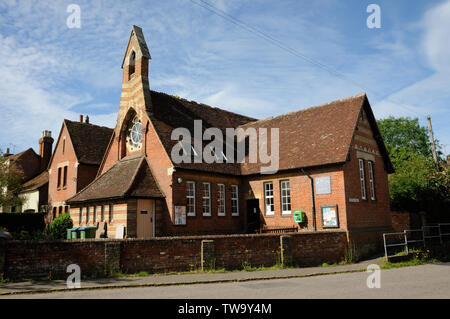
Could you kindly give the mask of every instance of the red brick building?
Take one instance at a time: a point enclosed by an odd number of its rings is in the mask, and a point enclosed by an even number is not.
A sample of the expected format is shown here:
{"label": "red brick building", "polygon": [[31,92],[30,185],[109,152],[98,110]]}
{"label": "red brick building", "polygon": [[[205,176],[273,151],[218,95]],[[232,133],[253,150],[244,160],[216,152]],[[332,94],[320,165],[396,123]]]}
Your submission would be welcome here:
{"label": "red brick building", "polygon": [[61,214],[69,210],[69,206],[65,201],[74,195],[94,180],[96,176],[105,151],[111,137],[112,129],[91,124],[87,115],[84,122],[81,114],[79,122],[64,119],[56,145],[48,166],[49,182],[48,191],[49,213],[48,220],[50,221]]}
{"label": "red brick building", "polygon": [[50,131],[44,130],[39,141],[39,155],[31,148],[16,154],[9,154],[9,148],[3,156],[7,158],[8,165],[11,173],[19,177],[23,184],[21,192],[18,196],[22,198],[22,203],[20,206],[6,207],[0,207],[0,212],[42,212],[47,209],[48,195],[48,179],[47,168],[52,152],[53,139]]}
{"label": "red brick building", "polygon": [[[380,240],[380,233],[391,229],[387,176],[393,169],[366,95],[360,95],[264,120],[259,120],[150,90],[148,71],[150,54],[141,29],[134,25],[122,64],[123,72],[123,85],[116,126],[100,166],[97,178],[88,186],[68,200],[75,225],[95,225],[101,218],[108,223],[108,236],[146,237],[170,235],[253,232],[262,229],[280,227],[293,227],[304,230],[337,229],[347,230],[349,241],[372,243]],[[180,142],[171,136],[175,128],[184,128],[195,137],[194,120],[202,120],[203,133],[209,128],[217,128],[225,134],[227,128],[279,130],[279,157],[278,170],[272,174],[261,174],[263,163],[250,163],[251,154],[246,153],[243,163],[232,162],[223,154],[223,163],[174,163],[171,155],[174,148]],[[302,222],[293,221],[296,211],[305,212],[306,219]],[[193,155],[203,151],[192,146]],[[271,150],[272,146],[269,138],[266,147]],[[201,141],[199,145],[205,147],[206,142]]]}

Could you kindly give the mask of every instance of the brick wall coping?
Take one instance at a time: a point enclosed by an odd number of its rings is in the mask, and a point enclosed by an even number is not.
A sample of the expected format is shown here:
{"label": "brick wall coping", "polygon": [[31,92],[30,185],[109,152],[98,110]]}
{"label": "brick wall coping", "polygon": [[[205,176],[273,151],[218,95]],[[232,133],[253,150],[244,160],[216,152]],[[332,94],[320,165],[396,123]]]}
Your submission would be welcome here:
{"label": "brick wall coping", "polygon": [[220,235],[207,235],[185,236],[159,237],[150,238],[146,239],[138,238],[116,239],[108,238],[84,239],[60,240],[10,240],[6,243],[15,244],[20,244],[24,245],[29,244],[39,244],[80,243],[114,242],[122,242],[126,243],[130,242],[155,241],[165,241],[169,240],[173,241],[180,240],[193,240],[233,238],[250,238],[273,237],[278,237],[287,235],[294,236],[309,236],[340,233],[346,234],[347,232],[343,230],[320,230],[318,231],[311,231],[283,233],[270,234],[242,234]]}

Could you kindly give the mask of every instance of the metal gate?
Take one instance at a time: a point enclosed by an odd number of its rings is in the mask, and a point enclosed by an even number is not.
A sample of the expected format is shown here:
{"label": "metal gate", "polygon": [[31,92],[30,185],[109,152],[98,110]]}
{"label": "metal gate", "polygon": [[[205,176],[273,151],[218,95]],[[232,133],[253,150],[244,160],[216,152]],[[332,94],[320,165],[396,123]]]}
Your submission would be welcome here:
{"label": "metal gate", "polygon": [[402,232],[388,233],[384,233],[383,236],[385,255],[386,258],[394,256],[396,254],[388,255],[388,248],[403,247],[403,249],[408,255],[411,248],[421,247],[426,248],[427,244],[436,244],[436,240],[441,244],[450,239],[450,223],[439,223],[441,224],[424,226],[420,229],[405,230]]}

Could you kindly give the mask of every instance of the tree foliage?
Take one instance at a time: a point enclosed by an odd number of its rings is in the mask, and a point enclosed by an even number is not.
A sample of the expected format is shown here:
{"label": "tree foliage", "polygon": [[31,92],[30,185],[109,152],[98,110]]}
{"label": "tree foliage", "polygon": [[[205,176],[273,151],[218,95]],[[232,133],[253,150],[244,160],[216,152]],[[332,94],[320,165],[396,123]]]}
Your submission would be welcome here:
{"label": "tree foliage", "polygon": [[433,162],[431,147],[427,128],[419,125],[418,119],[392,117],[378,121],[378,125],[384,140],[396,173],[389,175],[389,187],[392,210],[415,212],[426,212],[428,221],[434,222],[450,219],[450,169],[442,160],[442,152],[437,152],[441,163],[437,165]]}
{"label": "tree foliage", "polygon": [[68,211],[67,213],[62,214],[53,220],[53,221],[50,225],[48,231],[51,239],[65,239],[67,235],[67,229],[72,228],[73,226],[73,222]]}
{"label": "tree foliage", "polygon": [[10,168],[10,162],[8,158],[4,156],[0,149],[0,206],[6,207],[13,206],[21,205],[22,201],[18,195],[22,189],[22,181],[21,177],[14,174]]}

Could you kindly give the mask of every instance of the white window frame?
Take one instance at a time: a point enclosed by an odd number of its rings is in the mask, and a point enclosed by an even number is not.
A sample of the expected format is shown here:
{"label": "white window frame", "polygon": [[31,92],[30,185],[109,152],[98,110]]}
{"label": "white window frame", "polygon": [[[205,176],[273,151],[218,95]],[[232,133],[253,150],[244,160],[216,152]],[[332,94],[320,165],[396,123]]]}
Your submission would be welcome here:
{"label": "white window frame", "polygon": [[[238,185],[231,185],[231,212],[232,216],[239,216],[239,189]],[[233,207],[237,209],[234,211]]]}
{"label": "white window frame", "polygon": [[[284,180],[280,181],[280,193],[281,203],[282,215],[287,215],[291,214],[292,205],[291,202],[290,185],[290,181],[288,180]],[[283,191],[287,191],[288,193],[287,195],[283,195]],[[289,206],[290,209],[289,210],[285,210],[286,206]],[[286,198],[287,202],[285,204],[285,200]],[[286,189],[286,183],[288,187]]]}
{"label": "white window frame", "polygon": [[[202,183],[202,210],[203,216],[211,216],[211,184],[209,183]],[[207,189],[208,193],[206,197],[205,195],[205,186],[207,186]],[[208,205],[206,206],[205,205],[205,200],[207,200]],[[207,206],[208,210],[207,212],[205,212],[205,209]]]}
{"label": "white window frame", "polygon": [[[195,182],[191,181],[187,181],[186,184],[186,202],[187,216],[196,216],[196,187]],[[189,208],[190,207],[189,202],[191,199],[193,202],[193,211],[190,211]],[[189,193],[189,188],[188,190],[189,185],[192,185],[193,189],[192,190],[193,192],[191,196]]]}
{"label": "white window frame", "polygon": [[360,176],[361,195],[361,196],[363,200],[367,200],[367,196],[366,192],[365,181],[364,162],[364,160],[362,159],[358,159]]}
{"label": "white window frame", "polygon": [[372,200],[376,200],[375,187],[374,182],[373,167],[373,163],[372,161],[368,161],[369,182],[370,195],[371,199]]}
{"label": "white window frame", "polygon": [[[265,182],[264,184],[263,182],[264,192],[264,197],[265,213],[267,216],[271,216],[274,215],[275,211],[274,206],[274,193],[273,182]],[[273,210],[268,211],[267,208],[269,206],[268,204],[268,200],[272,200],[271,201],[270,207],[272,208],[273,206]],[[266,185],[272,185],[272,189],[270,190],[267,189]],[[271,196],[267,194],[271,192]]]}
{"label": "white window frame", "polygon": [[217,184],[217,215],[220,216],[226,216],[226,188],[224,184]]}

